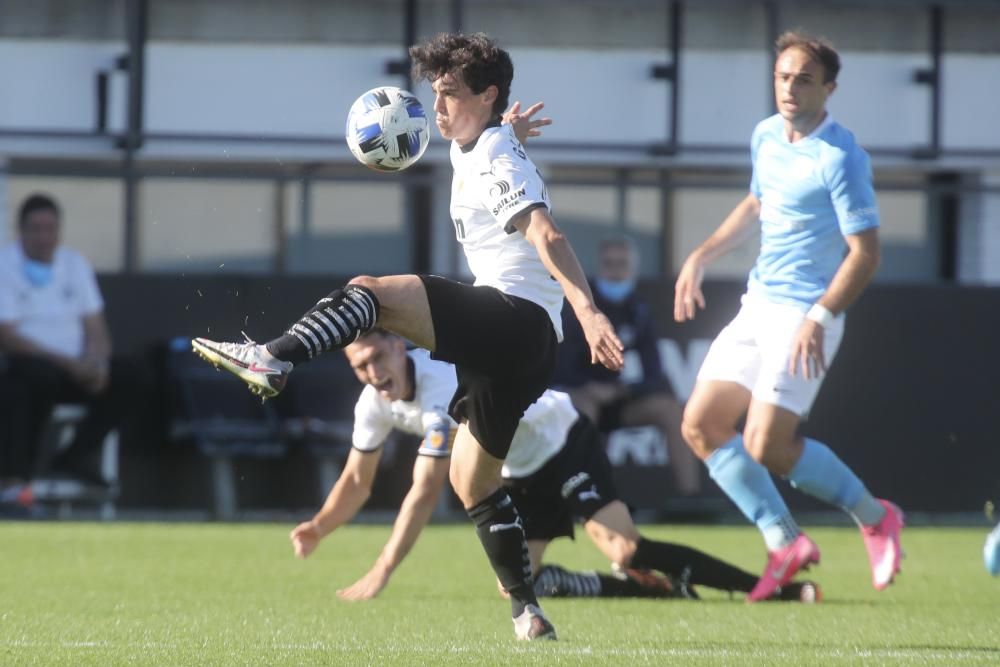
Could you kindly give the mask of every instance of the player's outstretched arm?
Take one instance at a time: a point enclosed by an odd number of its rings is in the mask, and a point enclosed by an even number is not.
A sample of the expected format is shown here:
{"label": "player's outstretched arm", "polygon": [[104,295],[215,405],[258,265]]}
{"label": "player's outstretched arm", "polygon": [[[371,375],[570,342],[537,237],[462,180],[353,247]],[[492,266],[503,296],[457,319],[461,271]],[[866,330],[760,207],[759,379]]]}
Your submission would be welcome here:
{"label": "player's outstretched arm", "polygon": [[341,599],[356,601],[372,599],[387,585],[392,573],[407,555],[429,520],[441,491],[448,477],[450,458],[418,455],[414,465],[413,484],[403,501],[393,527],[392,534],[372,568],[354,584],[336,592]]}
{"label": "player's outstretched arm", "polygon": [[596,308],[590,288],[582,268],[568,240],[556,226],[547,209],[536,207],[518,217],[511,222],[537,250],[540,258],[548,271],[560,284],[567,299],[580,323],[591,351],[592,363],[599,363],[612,370],[619,370],[623,364],[623,346],[607,317]]}
{"label": "player's outstretched arm", "polygon": [[311,520],[301,523],[291,531],[290,536],[295,556],[299,558],[306,558],[313,552],[324,537],[354,517],[368,499],[381,454],[381,449],[369,452],[352,449],[341,475],[328,496],[322,507]]}
{"label": "player's outstretched arm", "polygon": [[502,122],[513,126],[515,135],[521,144],[525,144],[528,138],[541,136],[542,132],[538,128],[552,124],[552,119],[547,117],[533,119],[534,115],[544,108],[544,102],[537,102],[521,113],[521,105],[519,101],[515,101],[510,108],[502,115]]}
{"label": "player's outstretched arm", "polygon": [[[825,293],[816,303],[814,308],[827,317],[841,313],[860,295],[874,275],[880,262],[880,246],[877,227],[860,233],[846,236],[848,252]],[[789,372],[794,375],[800,371],[805,378],[817,377],[827,369],[824,353],[824,325],[819,321],[823,315],[814,318],[811,310],[793,340],[792,350],[789,359]]]}
{"label": "player's outstretched arm", "polygon": [[713,234],[687,257],[679,273],[675,286],[674,316],[676,322],[683,322],[694,318],[698,307],[705,309],[705,300],[701,288],[706,266],[716,258],[727,253],[742,244],[756,227],[760,213],[760,201],[751,193],[737,205]]}

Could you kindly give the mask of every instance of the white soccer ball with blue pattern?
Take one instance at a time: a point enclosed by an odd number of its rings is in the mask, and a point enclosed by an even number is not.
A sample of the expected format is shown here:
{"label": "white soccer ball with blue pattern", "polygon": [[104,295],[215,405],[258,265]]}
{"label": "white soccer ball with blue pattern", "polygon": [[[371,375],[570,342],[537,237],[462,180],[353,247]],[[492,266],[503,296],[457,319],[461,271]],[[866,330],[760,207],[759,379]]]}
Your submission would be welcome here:
{"label": "white soccer ball with blue pattern", "polygon": [[368,91],[359,97],[351,107],[347,118],[346,141],[353,155],[365,166],[380,171],[399,171],[412,165],[422,156],[429,142],[429,124],[423,107],[414,94],[396,87],[382,86]]}

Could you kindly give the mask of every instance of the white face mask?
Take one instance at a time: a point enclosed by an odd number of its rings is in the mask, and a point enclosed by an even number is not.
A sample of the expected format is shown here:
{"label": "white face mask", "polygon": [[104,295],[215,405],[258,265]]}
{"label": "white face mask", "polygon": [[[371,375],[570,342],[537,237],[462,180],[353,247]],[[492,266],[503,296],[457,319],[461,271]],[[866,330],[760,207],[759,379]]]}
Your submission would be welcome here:
{"label": "white face mask", "polygon": [[34,287],[41,288],[46,286],[51,283],[54,272],[52,263],[39,262],[25,257],[24,262],[24,274],[26,278]]}

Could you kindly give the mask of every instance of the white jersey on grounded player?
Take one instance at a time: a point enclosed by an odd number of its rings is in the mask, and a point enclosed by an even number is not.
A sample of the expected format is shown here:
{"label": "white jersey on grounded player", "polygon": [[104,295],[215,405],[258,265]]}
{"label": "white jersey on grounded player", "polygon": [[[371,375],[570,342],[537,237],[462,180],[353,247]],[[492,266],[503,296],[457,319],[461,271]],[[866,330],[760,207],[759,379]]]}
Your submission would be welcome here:
{"label": "white jersey on grounded player", "polygon": [[502,477],[507,478],[526,478],[538,470],[565,447],[569,431],[580,417],[568,395],[548,388],[527,410],[521,420],[515,433],[509,452],[502,468]]}
{"label": "white jersey on grounded player", "polygon": [[365,386],[356,404],[352,442],[355,448],[365,452],[378,450],[393,428],[422,437],[419,454],[433,456],[450,456],[452,430],[457,426],[448,414],[448,406],[457,386],[454,367],[449,364],[431,359],[428,351],[418,349],[406,352],[414,365],[415,394],[411,401],[391,401],[384,399],[372,385]]}
{"label": "white jersey on grounded player", "polygon": [[457,237],[462,246],[477,285],[491,286],[502,292],[532,301],[545,309],[550,317],[558,339],[562,340],[561,314],[563,295],[562,288],[545,267],[536,250],[510,223],[518,214],[537,206],[551,207],[543,180],[516,137],[510,124],[486,128],[475,142],[464,147],[453,141],[450,155],[454,171],[450,209]]}
{"label": "white jersey on grounded player", "polygon": [[[379,448],[392,429],[423,437],[419,453],[432,456],[449,456],[451,440],[450,431],[458,426],[447,414],[447,407],[457,387],[454,367],[449,363],[431,359],[427,351],[418,349],[406,352],[414,364],[415,394],[411,401],[389,401],[381,397],[372,385],[364,387],[355,407],[353,446],[362,451],[374,451]],[[515,433],[502,473],[507,478],[525,477],[535,472],[564,447],[570,429],[579,417],[567,394],[549,389],[527,409]]]}

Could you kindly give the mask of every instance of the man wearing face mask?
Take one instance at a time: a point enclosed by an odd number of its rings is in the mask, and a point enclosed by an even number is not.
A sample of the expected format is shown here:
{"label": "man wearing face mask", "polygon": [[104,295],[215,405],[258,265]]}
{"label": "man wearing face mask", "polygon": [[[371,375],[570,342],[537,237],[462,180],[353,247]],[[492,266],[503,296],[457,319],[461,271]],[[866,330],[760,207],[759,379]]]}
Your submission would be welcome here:
{"label": "man wearing face mask", "polygon": [[593,422],[605,428],[640,426],[656,426],[666,439],[675,492],[678,496],[691,496],[701,491],[701,473],[697,460],[685,445],[680,433],[681,408],[663,371],[657,343],[658,336],[650,309],[635,291],[638,269],[638,255],[631,237],[617,236],[602,240],[599,247],[598,275],[590,281],[595,301],[614,326],[625,348],[625,368],[614,371],[591,364],[582,332],[564,312],[565,339],[559,348],[556,384],[570,394],[575,407]]}
{"label": "man wearing face mask", "polygon": [[96,460],[96,450],[120,413],[124,390],[112,391],[118,370],[111,365],[111,342],[103,311],[103,302],[91,264],[79,253],[60,244],[60,208],[52,197],[35,193],[24,200],[18,212],[18,239],[0,248],[0,354],[4,359],[0,377],[4,395],[16,396],[19,406],[6,412],[0,431],[0,445],[8,484],[30,480],[38,466],[36,446],[53,404],[60,402],[80,402],[88,405],[88,416],[77,429],[77,439],[51,462],[50,471],[66,474],[91,483],[102,483]]}

